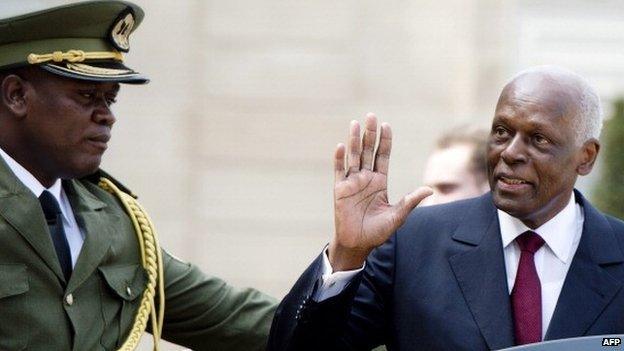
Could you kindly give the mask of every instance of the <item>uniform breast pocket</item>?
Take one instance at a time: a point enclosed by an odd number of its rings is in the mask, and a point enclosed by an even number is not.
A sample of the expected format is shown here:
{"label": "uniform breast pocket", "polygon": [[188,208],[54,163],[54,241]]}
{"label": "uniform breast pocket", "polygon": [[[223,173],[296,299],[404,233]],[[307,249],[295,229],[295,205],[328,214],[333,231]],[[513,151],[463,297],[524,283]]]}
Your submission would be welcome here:
{"label": "uniform breast pocket", "polygon": [[103,266],[98,268],[103,279],[102,304],[102,314],[105,324],[101,342],[102,346],[108,350],[121,346],[133,323],[135,315],[139,307],[142,295],[146,287],[147,277],[144,269],[139,265],[118,265],[116,266]]}
{"label": "uniform breast pocket", "polygon": [[0,264],[0,321],[0,350],[22,350],[27,348],[29,336],[27,322],[28,318],[26,309],[28,305],[26,300],[29,289],[29,279],[26,265],[20,264]]}

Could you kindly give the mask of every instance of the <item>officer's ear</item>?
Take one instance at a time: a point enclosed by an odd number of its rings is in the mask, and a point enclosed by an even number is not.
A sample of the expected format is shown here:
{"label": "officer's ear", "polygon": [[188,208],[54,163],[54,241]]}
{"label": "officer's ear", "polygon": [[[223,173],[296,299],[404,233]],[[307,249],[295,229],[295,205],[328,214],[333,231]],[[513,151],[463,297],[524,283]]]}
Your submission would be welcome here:
{"label": "officer's ear", "polygon": [[28,81],[15,74],[8,74],[2,78],[2,82],[0,86],[2,102],[6,109],[16,116],[19,117],[24,117],[27,112],[27,98],[28,90],[32,88]]}

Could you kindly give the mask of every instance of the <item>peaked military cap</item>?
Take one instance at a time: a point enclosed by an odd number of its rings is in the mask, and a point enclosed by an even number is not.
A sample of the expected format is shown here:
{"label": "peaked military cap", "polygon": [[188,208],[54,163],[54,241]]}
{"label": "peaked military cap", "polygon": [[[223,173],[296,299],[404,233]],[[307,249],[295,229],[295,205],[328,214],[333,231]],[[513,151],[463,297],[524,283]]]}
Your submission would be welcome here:
{"label": "peaked military cap", "polygon": [[[140,24],[144,16],[143,10],[138,6],[129,2],[114,0],[99,0],[74,3],[32,11],[32,1],[21,1],[12,7],[19,14],[0,19],[0,70],[36,65],[51,73],[71,78],[91,81],[141,84],[149,82],[147,78],[123,64],[124,54],[130,50],[130,35]],[[11,10],[10,2],[2,5],[6,13]]]}

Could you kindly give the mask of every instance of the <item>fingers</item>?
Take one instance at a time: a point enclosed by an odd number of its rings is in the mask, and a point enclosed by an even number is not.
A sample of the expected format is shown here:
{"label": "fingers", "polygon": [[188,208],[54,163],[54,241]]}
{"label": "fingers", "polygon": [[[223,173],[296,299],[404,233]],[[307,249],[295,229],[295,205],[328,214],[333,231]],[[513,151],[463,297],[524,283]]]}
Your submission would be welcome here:
{"label": "fingers", "polygon": [[365,128],[362,141],[362,151],[360,161],[361,168],[364,169],[371,170],[373,161],[375,144],[376,140],[377,132],[377,119],[373,113],[368,113],[366,117],[365,124]]}
{"label": "fingers", "polygon": [[389,161],[392,143],[392,132],[389,124],[382,122],[380,130],[380,137],[379,144],[375,161],[374,170],[385,175],[389,174],[388,173]]}
{"label": "fingers", "polygon": [[349,141],[348,142],[349,146],[348,167],[349,165],[348,174],[360,171],[360,156],[361,152],[360,147],[360,126],[358,121],[351,121],[349,137]]}
{"label": "fingers", "polygon": [[429,196],[433,194],[432,188],[427,187],[420,187],[413,192],[407,195],[400,200],[397,204],[393,206],[396,212],[397,224],[401,224],[412,210],[424,199]]}
{"label": "fingers", "polygon": [[[361,141],[360,138],[360,124],[356,121],[351,121],[349,133],[348,148],[349,152],[347,157],[348,171],[344,174],[336,174],[337,179],[359,171],[361,169],[371,170],[372,169],[387,176],[392,140],[392,133],[389,124],[383,123],[380,130],[380,139],[376,155],[375,152],[375,147],[377,136],[377,117],[372,113],[368,113],[365,122],[365,128]],[[338,165],[337,160],[335,160],[336,173]],[[344,160],[340,163],[344,166]],[[339,157],[336,153],[335,157]]]}
{"label": "fingers", "polygon": [[334,157],[335,175],[335,181],[337,182],[345,177],[345,144],[339,143],[336,148]]}

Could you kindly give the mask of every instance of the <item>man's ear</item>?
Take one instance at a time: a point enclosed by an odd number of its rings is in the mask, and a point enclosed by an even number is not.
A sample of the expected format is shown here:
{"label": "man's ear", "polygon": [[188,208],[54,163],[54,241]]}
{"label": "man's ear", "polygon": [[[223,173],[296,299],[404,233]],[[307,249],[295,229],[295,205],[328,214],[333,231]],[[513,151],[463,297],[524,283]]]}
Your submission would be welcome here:
{"label": "man's ear", "polygon": [[19,76],[14,74],[10,74],[3,79],[0,85],[1,96],[3,105],[16,116],[23,117],[27,114],[27,90],[31,88],[30,84],[25,80]]}
{"label": "man's ear", "polygon": [[600,145],[597,139],[592,138],[584,143],[579,151],[581,154],[581,161],[577,167],[577,173],[583,176],[589,174],[592,170],[600,149]]}

